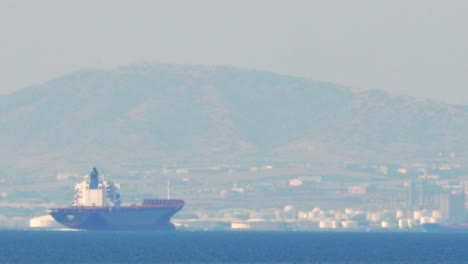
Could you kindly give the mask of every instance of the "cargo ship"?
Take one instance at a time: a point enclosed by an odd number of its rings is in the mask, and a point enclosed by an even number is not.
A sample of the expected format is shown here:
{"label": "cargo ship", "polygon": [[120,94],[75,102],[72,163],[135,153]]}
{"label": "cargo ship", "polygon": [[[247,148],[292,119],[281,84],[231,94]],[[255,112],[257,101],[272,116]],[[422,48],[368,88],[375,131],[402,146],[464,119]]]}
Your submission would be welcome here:
{"label": "cargo ship", "polygon": [[51,208],[49,211],[50,215],[58,222],[68,228],[74,229],[95,230],[174,230],[175,228],[170,220],[173,215],[183,208],[184,204],[184,200],[171,199],[147,199],[138,205],[121,205],[120,196],[120,185],[111,181],[100,179],[99,172],[94,167],[81,183],[77,183],[75,187],[75,193],[72,205],[68,207],[60,208]]}

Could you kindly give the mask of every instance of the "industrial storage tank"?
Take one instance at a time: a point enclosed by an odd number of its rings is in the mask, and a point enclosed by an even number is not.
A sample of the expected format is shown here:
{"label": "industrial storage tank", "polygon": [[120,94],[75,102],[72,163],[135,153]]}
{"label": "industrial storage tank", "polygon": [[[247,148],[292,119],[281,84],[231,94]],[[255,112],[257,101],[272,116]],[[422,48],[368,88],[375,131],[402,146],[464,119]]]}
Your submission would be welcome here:
{"label": "industrial storage tank", "polygon": [[406,219],[399,219],[398,221],[398,225],[400,229],[405,229],[409,228],[408,224],[408,220]]}
{"label": "industrial storage tank", "polygon": [[342,221],[341,224],[344,229],[357,229],[359,226],[357,222],[355,221],[348,220],[346,221]]}

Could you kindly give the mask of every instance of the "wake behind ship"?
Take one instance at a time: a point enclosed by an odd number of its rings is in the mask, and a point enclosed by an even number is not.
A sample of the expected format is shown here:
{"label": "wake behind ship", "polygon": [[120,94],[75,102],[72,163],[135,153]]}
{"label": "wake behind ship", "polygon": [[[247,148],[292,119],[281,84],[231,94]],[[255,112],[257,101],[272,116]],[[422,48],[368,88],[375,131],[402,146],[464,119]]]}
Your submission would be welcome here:
{"label": "wake behind ship", "polygon": [[170,199],[150,199],[144,200],[142,204],[138,205],[122,206],[120,200],[120,185],[106,180],[99,180],[99,173],[96,168],[93,168],[89,175],[80,183],[76,184],[75,189],[75,194],[72,206],[63,208],[50,208],[50,215],[58,222],[69,228],[75,229],[96,230],[175,230],[174,226],[170,221],[173,215],[183,208],[184,204],[184,200]]}

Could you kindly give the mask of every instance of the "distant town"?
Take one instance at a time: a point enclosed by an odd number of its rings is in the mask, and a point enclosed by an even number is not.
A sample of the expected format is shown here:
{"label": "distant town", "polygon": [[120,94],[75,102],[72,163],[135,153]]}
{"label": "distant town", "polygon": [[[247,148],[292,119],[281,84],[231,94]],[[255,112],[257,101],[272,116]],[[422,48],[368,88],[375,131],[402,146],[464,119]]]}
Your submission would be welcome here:
{"label": "distant town", "polygon": [[[371,171],[376,175],[364,182],[336,182],[328,181],[318,176],[300,176],[289,180],[288,185],[292,196],[291,201],[283,206],[269,209],[252,210],[239,208],[234,210],[221,210],[212,217],[201,214],[194,218],[174,220],[181,229],[224,230],[265,230],[288,231],[423,231],[422,225],[431,223],[462,224],[466,221],[465,202],[466,183],[465,170],[460,166],[452,166],[445,164],[439,167],[429,169],[421,164],[413,164],[403,167],[395,167],[383,165],[355,165],[353,169]],[[234,184],[229,192],[239,196],[253,187],[251,185],[245,188]],[[308,191],[312,192],[309,196],[314,196],[313,191],[320,191],[321,195],[315,200],[303,194]],[[273,170],[273,166],[266,166],[260,169]],[[393,169],[395,173],[390,174],[389,169]],[[294,197],[296,189],[298,196]]]}

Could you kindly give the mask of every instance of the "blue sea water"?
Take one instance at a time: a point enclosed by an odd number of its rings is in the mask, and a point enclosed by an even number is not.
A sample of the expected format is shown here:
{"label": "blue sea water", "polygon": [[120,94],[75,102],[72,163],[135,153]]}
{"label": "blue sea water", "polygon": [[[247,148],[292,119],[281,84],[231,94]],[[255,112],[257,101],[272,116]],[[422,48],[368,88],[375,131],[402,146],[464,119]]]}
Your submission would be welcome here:
{"label": "blue sea water", "polygon": [[83,231],[75,232],[43,231],[0,231],[0,263],[185,263],[189,264],[200,263],[468,263],[468,234],[446,233],[376,233],[276,232],[90,232]]}

